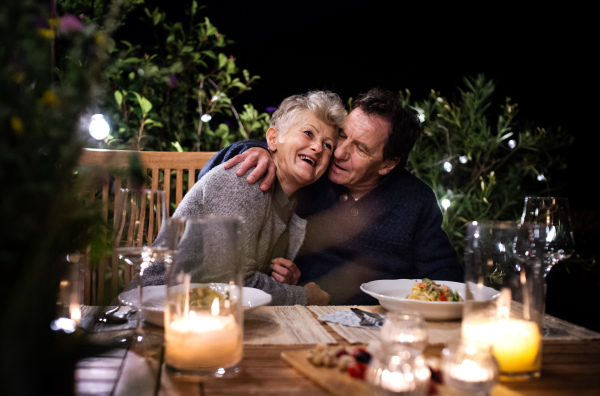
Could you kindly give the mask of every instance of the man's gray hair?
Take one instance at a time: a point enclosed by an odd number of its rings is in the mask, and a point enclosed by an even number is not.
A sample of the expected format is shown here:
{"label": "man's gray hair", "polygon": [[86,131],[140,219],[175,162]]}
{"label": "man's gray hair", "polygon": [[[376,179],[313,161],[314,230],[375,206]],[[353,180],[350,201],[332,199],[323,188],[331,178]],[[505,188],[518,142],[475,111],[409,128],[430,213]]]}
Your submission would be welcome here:
{"label": "man's gray hair", "polygon": [[346,119],[347,113],[339,96],[333,92],[325,91],[309,91],[308,93],[299,95],[293,95],[283,100],[278,109],[274,112],[270,122],[270,126],[278,130],[280,137],[286,133],[291,125],[297,122],[302,112],[309,111],[317,117],[321,121],[339,130],[343,127]]}

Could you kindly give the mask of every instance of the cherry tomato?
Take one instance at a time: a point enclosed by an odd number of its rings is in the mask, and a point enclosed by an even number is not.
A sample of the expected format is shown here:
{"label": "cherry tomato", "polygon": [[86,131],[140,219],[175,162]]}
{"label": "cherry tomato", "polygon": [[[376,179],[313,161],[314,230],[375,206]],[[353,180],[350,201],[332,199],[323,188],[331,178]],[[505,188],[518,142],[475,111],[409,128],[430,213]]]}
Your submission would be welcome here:
{"label": "cherry tomato", "polygon": [[439,300],[442,301],[447,301],[447,299],[444,293],[440,293],[439,296]]}
{"label": "cherry tomato", "polygon": [[365,377],[365,373],[367,365],[364,363],[359,362],[355,362],[348,366],[348,373],[351,377],[360,379],[364,379]]}

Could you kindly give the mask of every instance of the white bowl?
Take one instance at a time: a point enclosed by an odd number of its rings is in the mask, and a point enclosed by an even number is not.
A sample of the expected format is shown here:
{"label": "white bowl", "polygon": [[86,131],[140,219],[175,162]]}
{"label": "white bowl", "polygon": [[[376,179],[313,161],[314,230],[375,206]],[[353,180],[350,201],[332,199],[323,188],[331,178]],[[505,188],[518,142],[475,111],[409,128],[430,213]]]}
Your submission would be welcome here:
{"label": "white bowl", "polygon": [[[164,327],[164,306],[166,295],[166,285],[156,285],[154,286],[147,286],[143,288],[143,306],[142,315],[144,320],[157,326]],[[272,299],[271,295],[259,289],[247,287],[243,287],[243,308],[245,312],[259,306],[266,305],[270,303]],[[135,307],[137,304],[137,288],[120,293],[118,297],[121,304]],[[193,283],[190,287],[195,287]]]}
{"label": "white bowl", "polygon": [[[405,298],[412,293],[412,288],[415,282],[420,282],[422,279],[397,279],[395,280],[378,280],[365,283],[361,285],[361,290],[366,293],[379,300],[380,305],[384,308],[390,311],[416,311],[421,313],[426,319],[433,320],[441,320],[458,319],[462,317],[464,302],[448,302],[426,301]],[[436,284],[445,285],[455,291],[457,291],[464,301],[465,295],[465,284],[457,282],[435,280]],[[498,296],[499,292],[493,288],[485,287],[483,290],[483,299],[492,299]]]}

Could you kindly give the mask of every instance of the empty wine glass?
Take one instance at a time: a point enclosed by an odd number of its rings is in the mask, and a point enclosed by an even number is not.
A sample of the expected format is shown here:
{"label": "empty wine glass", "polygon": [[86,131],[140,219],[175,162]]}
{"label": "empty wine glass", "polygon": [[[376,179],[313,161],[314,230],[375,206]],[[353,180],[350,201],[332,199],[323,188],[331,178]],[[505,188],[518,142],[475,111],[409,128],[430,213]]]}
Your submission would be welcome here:
{"label": "empty wine glass", "polygon": [[168,238],[162,238],[163,243],[154,243],[159,233],[164,231],[169,221],[167,209],[166,195],[164,191],[152,190],[120,189],[115,199],[114,242],[114,251],[122,261],[131,266],[133,274],[138,276],[133,278],[137,283],[136,320],[136,340],[140,347],[144,348],[144,332],[142,322],[143,282],[143,275],[146,268],[159,260],[167,260],[171,256],[168,244]]}
{"label": "empty wine glass", "polygon": [[568,199],[564,197],[534,197],[530,196],[525,198],[524,208],[521,220],[521,223],[544,223],[546,227],[545,260],[544,275],[546,277],[554,265],[560,261],[571,257],[575,250],[575,244],[571,222],[571,216]]}

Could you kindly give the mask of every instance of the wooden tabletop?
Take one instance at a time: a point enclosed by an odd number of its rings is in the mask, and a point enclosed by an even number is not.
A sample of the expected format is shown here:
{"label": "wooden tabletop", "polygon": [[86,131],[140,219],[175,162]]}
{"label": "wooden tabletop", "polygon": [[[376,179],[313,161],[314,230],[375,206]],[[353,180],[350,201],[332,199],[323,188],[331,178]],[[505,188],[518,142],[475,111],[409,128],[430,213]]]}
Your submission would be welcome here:
{"label": "wooden tabletop", "polygon": [[[179,380],[168,373],[162,361],[164,350],[161,343],[144,356],[128,348],[124,342],[121,347],[97,347],[94,355],[79,362],[76,372],[76,395],[83,395],[248,395],[295,395],[310,396],[335,394],[295,368],[282,358],[282,353],[292,355],[297,351],[312,347],[305,345],[245,345],[240,373],[234,378],[187,382]],[[495,387],[492,395],[600,395],[600,339],[571,341],[543,341],[542,374],[540,379],[523,382],[502,382]],[[115,332],[99,332],[92,341],[99,345],[106,345],[107,340],[117,341],[131,335],[131,331]],[[364,384],[358,380],[348,380],[351,386],[356,392],[340,394],[357,395],[368,394]],[[444,345],[429,345],[425,351],[426,357],[439,358]],[[321,324],[339,345],[348,345],[347,341],[326,324]],[[147,326],[147,332],[162,338],[163,331],[161,327]],[[445,394],[443,386],[437,390],[439,396]]]}

